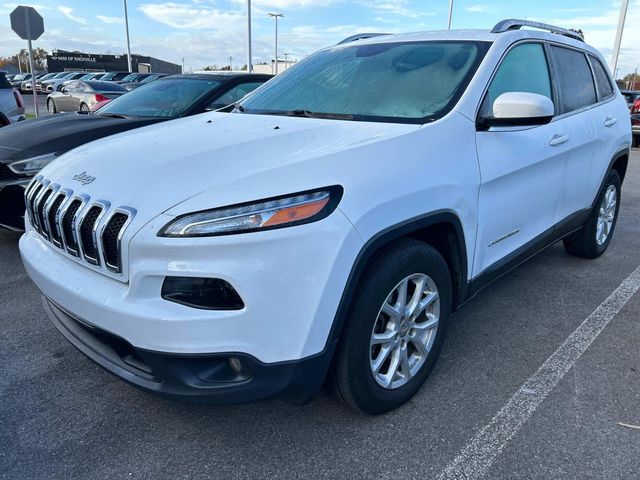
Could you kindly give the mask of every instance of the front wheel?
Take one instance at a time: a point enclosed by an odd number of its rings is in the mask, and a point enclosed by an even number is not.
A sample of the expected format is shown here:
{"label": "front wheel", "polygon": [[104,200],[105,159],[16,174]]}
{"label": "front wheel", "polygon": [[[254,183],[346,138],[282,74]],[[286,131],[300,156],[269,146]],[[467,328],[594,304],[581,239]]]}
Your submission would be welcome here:
{"label": "front wheel", "polygon": [[350,308],[346,325],[337,350],[333,376],[333,385],[339,397],[349,406],[368,414],[380,414],[398,407],[412,398],[426,380],[435,363],[443,344],[452,303],[451,278],[445,259],[432,247],[416,240],[406,239],[397,242],[379,252],[366,269]]}
{"label": "front wheel", "polygon": [[565,250],[571,255],[590,259],[597,258],[605,252],[613,236],[617,221],[620,204],[621,192],[621,181],[617,170],[611,170],[608,174],[602,189],[588,219],[581,230],[563,240]]}

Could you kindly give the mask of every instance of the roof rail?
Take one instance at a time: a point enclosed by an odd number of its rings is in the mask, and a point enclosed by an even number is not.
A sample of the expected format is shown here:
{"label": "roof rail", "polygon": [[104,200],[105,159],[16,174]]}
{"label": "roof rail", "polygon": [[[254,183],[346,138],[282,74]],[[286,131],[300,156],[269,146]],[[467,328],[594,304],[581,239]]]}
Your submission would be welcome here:
{"label": "roof rail", "polygon": [[496,24],[491,31],[493,33],[502,33],[511,30],[517,30],[523,27],[530,27],[569,37],[576,40],[584,42],[583,36],[579,33],[575,31],[539,22],[516,19],[505,19]]}
{"label": "roof rail", "polygon": [[361,34],[356,34],[348,37],[339,42],[337,45],[339,45],[352,42],[354,41],[366,39],[374,37],[386,35],[391,35],[388,33],[359,33]]}

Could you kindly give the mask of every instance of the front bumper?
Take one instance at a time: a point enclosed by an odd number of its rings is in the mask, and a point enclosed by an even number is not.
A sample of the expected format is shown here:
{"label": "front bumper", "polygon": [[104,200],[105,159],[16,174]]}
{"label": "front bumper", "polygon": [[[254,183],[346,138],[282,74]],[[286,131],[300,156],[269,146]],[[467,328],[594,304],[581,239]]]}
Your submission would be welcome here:
{"label": "front bumper", "polygon": [[[128,276],[113,278],[61,251],[46,240],[29,225],[19,242],[25,270],[43,294],[78,318],[88,319],[95,326],[121,338],[140,350],[190,355],[235,352],[246,354],[266,364],[300,360],[318,354],[326,348],[335,316],[354,262],[363,242],[351,224],[337,209],[333,214],[319,222],[271,231],[206,238],[179,239],[158,237],[157,232],[171,217],[164,215],[148,223],[130,239],[125,260]],[[217,278],[227,282],[237,291],[245,306],[240,310],[203,310],[165,300],[160,295],[166,276]]]}
{"label": "front bumper", "polygon": [[43,296],[43,305],[51,321],[64,337],[89,358],[114,375],[139,388],[166,398],[197,403],[239,403],[272,398],[279,398],[295,403],[303,403],[314,397],[321,389],[323,378],[331,359],[330,350],[304,360],[267,365],[248,355],[236,353],[209,355],[175,355],[144,350],[134,347],[124,340],[70,314]]}

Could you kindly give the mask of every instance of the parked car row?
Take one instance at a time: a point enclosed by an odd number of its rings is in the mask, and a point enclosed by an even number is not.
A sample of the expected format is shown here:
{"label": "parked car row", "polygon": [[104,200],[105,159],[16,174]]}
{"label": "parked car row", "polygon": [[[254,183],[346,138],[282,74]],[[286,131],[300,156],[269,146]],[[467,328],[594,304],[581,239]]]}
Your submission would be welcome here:
{"label": "parked car row", "polygon": [[[36,91],[39,93],[43,92],[48,93],[55,91],[65,82],[79,79],[86,80],[97,80],[121,83],[124,84],[127,90],[132,90],[143,83],[147,83],[167,75],[159,73],[146,73],[136,72],[132,73],[120,71],[110,72],[97,72],[68,71],[64,72],[56,72],[36,74]],[[23,93],[32,93],[33,87],[32,76],[30,73],[13,75],[8,79],[12,86]]]}

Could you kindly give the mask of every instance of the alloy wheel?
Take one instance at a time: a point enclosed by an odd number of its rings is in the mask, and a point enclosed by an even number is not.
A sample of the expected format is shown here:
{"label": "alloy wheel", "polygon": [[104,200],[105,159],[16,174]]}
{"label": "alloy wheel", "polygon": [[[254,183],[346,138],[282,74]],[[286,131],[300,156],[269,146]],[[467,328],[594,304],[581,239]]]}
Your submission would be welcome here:
{"label": "alloy wheel", "polygon": [[395,389],[404,385],[415,376],[424,364],[435,340],[440,316],[440,298],[435,282],[426,274],[412,274],[399,282],[387,296],[379,311],[371,336],[370,345],[370,368],[376,382],[385,389]]}
{"label": "alloy wheel", "polygon": [[596,230],[596,241],[598,245],[603,245],[609,236],[614,222],[616,212],[617,198],[617,191],[615,185],[609,185],[606,191],[600,206]]}

